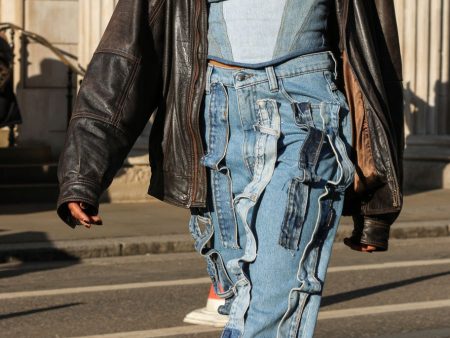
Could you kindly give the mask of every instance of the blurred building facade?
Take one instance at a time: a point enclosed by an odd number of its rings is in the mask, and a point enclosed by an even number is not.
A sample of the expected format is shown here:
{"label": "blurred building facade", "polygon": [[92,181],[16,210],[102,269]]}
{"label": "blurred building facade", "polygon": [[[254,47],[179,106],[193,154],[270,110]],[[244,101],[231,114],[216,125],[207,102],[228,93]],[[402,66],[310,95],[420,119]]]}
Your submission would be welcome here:
{"label": "blurred building facade", "polygon": [[[395,0],[404,68],[406,149],[405,154],[405,182],[408,190],[450,187],[450,88],[449,84],[450,0]],[[18,97],[23,117],[23,125],[18,126],[18,145],[41,144],[49,145],[56,159],[62,147],[67,123],[67,68],[45,47],[32,42],[23,47],[16,35],[16,51],[15,80]],[[118,0],[0,0],[0,22],[10,22],[43,36],[56,46],[78,57],[78,64],[86,68]],[[147,157],[147,142],[151,122],[138,140],[121,175],[125,183],[135,182],[140,191],[139,195],[120,192],[125,200],[144,195],[141,182],[148,180]],[[77,89],[75,78],[74,94]]]}
{"label": "blurred building facade", "polygon": [[[68,80],[68,68],[47,48],[38,43],[31,41],[25,43],[21,39],[18,31],[14,36],[15,53],[14,78],[17,95],[23,118],[23,124],[16,127],[18,135],[17,142],[18,148],[27,148],[26,151],[18,152],[17,157],[29,156],[30,147],[36,149],[35,153],[47,154],[45,147],[50,150],[52,156],[40,156],[38,170],[35,162],[29,169],[51,172],[52,177],[45,177],[40,181],[31,182],[16,200],[22,201],[24,195],[37,196],[29,201],[39,201],[39,196],[44,196],[45,201],[53,201],[57,193],[57,187],[55,174],[57,158],[63,146],[68,119],[67,110],[68,96],[76,97],[77,77],[73,76],[72,81]],[[119,0],[0,0],[0,22],[12,23],[47,39],[52,45],[78,57],[77,62],[82,68],[86,68],[116,5]],[[146,188],[150,175],[147,152],[149,131],[151,126],[151,121],[138,139],[123,167],[119,172],[111,187],[102,197],[103,201],[125,201],[144,200],[150,198],[146,194]],[[3,141],[1,146],[5,146],[7,131],[4,127],[0,132]],[[14,187],[14,191],[10,189],[3,194],[15,195],[21,188]],[[0,181],[0,191],[9,183]],[[68,92],[68,81],[73,86],[73,90]],[[23,165],[24,160],[17,160]],[[9,31],[6,36],[11,39]],[[41,173],[35,176],[43,177]],[[9,152],[6,157],[11,158]]]}
{"label": "blurred building facade", "polygon": [[403,73],[405,101],[405,128],[406,136],[405,163],[405,179],[406,187],[412,189],[450,188],[450,80],[450,0],[395,0],[396,10],[403,63]]}

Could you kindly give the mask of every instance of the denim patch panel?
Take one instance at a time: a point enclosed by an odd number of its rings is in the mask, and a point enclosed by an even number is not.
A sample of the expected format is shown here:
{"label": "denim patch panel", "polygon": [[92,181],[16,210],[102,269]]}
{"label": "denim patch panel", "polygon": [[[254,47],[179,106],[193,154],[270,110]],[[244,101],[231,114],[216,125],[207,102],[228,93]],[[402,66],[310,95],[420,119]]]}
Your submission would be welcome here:
{"label": "denim patch panel", "polygon": [[239,249],[237,229],[237,223],[235,211],[233,203],[232,186],[232,180],[228,168],[222,166],[221,170],[216,171],[212,170],[211,172],[212,182],[212,189],[215,208],[217,215],[220,232],[220,236],[223,246],[228,248]]}
{"label": "denim patch panel", "polygon": [[223,298],[232,296],[234,292],[233,289],[233,284],[226,270],[223,259],[218,251],[212,248],[211,242],[214,231],[209,213],[205,213],[203,216],[192,214],[189,223],[189,229],[194,239],[195,244],[194,244],[196,251],[200,253],[206,259],[207,267],[207,271],[211,279],[215,291],[218,296]]}
{"label": "denim patch panel", "polygon": [[310,53],[328,50],[327,27],[328,16],[330,11],[330,0],[231,0],[213,1],[209,0],[208,27],[208,58],[249,68],[259,68],[281,63],[294,57]]}
{"label": "denim patch panel", "polygon": [[322,131],[328,134],[338,133],[340,114],[340,104],[336,102],[322,102],[315,104],[308,102],[295,102],[291,104],[293,111],[296,124],[300,127],[312,127]]}
{"label": "denim patch panel", "polygon": [[224,158],[227,146],[229,130],[228,119],[228,100],[226,90],[223,84],[215,82],[217,83],[211,83],[210,88],[209,101],[209,107],[206,112],[207,113],[206,120],[207,131],[206,140],[206,154],[202,157],[201,162],[203,165],[215,170],[219,170],[219,165],[223,158]]}
{"label": "denim patch panel", "polygon": [[225,86],[219,82],[209,83],[208,94],[208,107],[205,112],[206,148],[206,155],[201,158],[201,164],[211,169],[211,187],[218,220],[221,240],[225,247],[230,248],[239,249],[237,234],[237,225],[233,202],[231,174],[225,164],[224,158],[227,150],[229,135],[228,108],[228,98]]}
{"label": "denim patch panel", "polygon": [[240,338],[242,337],[242,333],[238,330],[235,329],[225,328],[224,332],[222,333],[221,338]]}
{"label": "denim patch panel", "polygon": [[234,292],[234,288],[233,283],[229,276],[225,267],[223,259],[220,254],[217,250],[212,250],[205,255],[207,266],[207,270],[211,278],[214,289],[216,294],[221,298],[225,298],[233,296]]}
{"label": "denim patch panel", "polygon": [[196,251],[204,255],[204,250],[208,250],[207,246],[212,237],[214,230],[209,213],[204,213],[205,216],[197,215],[191,215],[189,222],[189,230],[194,240],[194,246]]}
{"label": "denim patch panel", "polygon": [[253,172],[253,177],[242,193],[236,196],[234,201],[236,211],[240,218],[244,227],[246,235],[246,242],[243,255],[241,257],[231,260],[227,263],[227,267],[231,272],[235,274],[240,282],[236,283],[236,287],[238,296],[232,304],[230,311],[230,319],[225,328],[239,331],[243,331],[244,325],[244,317],[250,303],[250,294],[251,286],[250,282],[242,269],[241,263],[244,264],[253,262],[256,257],[257,245],[255,236],[248,221],[248,216],[250,212],[257,203],[265,188],[271,179],[274,169],[277,156],[277,144],[280,133],[280,116],[276,100],[266,99],[256,100],[258,109],[257,120],[255,124],[256,140],[254,149],[255,155],[255,162]]}
{"label": "denim patch panel", "polygon": [[279,240],[279,244],[284,247],[293,250],[297,249],[299,239],[300,239],[302,227],[304,222],[308,203],[308,194],[309,196],[308,186],[302,181],[296,178],[293,178],[290,184],[288,192],[288,201],[282,226]]}

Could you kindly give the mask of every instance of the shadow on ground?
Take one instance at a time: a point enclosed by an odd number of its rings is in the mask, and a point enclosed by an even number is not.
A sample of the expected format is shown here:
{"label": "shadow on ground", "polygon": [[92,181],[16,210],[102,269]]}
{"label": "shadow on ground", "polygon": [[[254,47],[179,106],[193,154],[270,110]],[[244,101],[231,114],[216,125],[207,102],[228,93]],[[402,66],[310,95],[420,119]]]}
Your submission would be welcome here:
{"label": "shadow on ground", "polygon": [[31,310],[17,312],[0,315],[0,320],[10,319],[12,318],[21,317],[38,313],[45,312],[62,309],[64,308],[82,305],[85,303],[78,302],[76,303],[72,303],[54,306],[39,308]]}
{"label": "shadow on ground", "polygon": [[450,271],[443,272],[437,273],[412,278],[400,281],[393,282],[350,291],[333,295],[327,296],[322,299],[321,306],[322,307],[328,306],[352,300],[358,298],[367,296],[393,289],[409,285],[431,279],[443,276],[450,275]]}
{"label": "shadow on ground", "polygon": [[[38,271],[58,269],[74,265],[79,263],[80,259],[61,249],[54,247],[51,240],[48,239],[46,233],[40,232],[24,232],[5,235],[0,235],[0,278],[8,278]],[[23,250],[26,245],[28,250]],[[33,265],[28,263],[33,261]]]}
{"label": "shadow on ground", "polygon": [[26,203],[24,204],[8,204],[0,205],[0,215],[18,215],[30,213],[40,212],[54,210],[56,215],[56,205],[53,203]]}

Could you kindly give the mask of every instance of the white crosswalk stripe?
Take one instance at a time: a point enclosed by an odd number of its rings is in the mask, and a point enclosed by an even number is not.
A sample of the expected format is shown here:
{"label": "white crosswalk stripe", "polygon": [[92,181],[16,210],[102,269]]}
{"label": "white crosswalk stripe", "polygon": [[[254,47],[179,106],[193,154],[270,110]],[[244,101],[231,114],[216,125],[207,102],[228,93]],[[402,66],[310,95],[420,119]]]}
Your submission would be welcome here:
{"label": "white crosswalk stripe", "polygon": [[210,326],[204,326],[190,325],[188,326],[183,326],[151,330],[141,331],[125,332],[109,334],[102,335],[98,335],[82,337],[76,337],[79,338],[151,338],[174,337],[180,337],[180,335],[206,333],[219,332],[223,329]]}
{"label": "white crosswalk stripe", "polygon": [[[381,306],[362,307],[346,309],[324,311],[320,312],[318,320],[345,318],[359,316],[382,314],[395,312],[427,310],[448,307],[450,307],[450,299],[439,300],[423,302],[419,302],[396,304]],[[188,334],[195,334],[221,331],[220,328],[190,325],[191,326],[183,326],[159,329],[148,330],[144,331],[125,332],[109,334],[78,337],[75,338],[151,338],[174,337],[179,337]]]}
{"label": "white crosswalk stripe", "polygon": [[436,259],[432,260],[426,260],[406,261],[388,262],[384,263],[372,264],[359,265],[343,266],[331,267],[326,271],[331,272],[353,271],[370,270],[383,269],[396,268],[413,267],[422,266],[441,265],[450,264],[450,259]]}
{"label": "white crosswalk stripe", "polygon": [[[208,276],[199,278],[172,280],[122,284],[79,287],[46,290],[26,291],[0,293],[0,300],[23,298],[32,297],[53,296],[86,293],[103,292],[136,289],[161,287],[182,286],[202,284],[207,284],[212,282]],[[404,261],[374,264],[358,265],[330,267],[328,270],[329,273],[352,271],[372,270],[410,267],[425,266],[450,264],[450,259],[436,259],[434,260]]]}
{"label": "white crosswalk stripe", "polygon": [[66,288],[49,290],[29,291],[5,293],[0,293],[0,300],[23,298],[32,297],[52,296],[85,293],[89,293],[111,291],[115,291],[148,288],[160,287],[183,286],[212,283],[210,277],[201,277],[203,278],[184,279],[164,281],[160,281],[136,283],[132,283],[112,285],[105,285],[82,287]]}

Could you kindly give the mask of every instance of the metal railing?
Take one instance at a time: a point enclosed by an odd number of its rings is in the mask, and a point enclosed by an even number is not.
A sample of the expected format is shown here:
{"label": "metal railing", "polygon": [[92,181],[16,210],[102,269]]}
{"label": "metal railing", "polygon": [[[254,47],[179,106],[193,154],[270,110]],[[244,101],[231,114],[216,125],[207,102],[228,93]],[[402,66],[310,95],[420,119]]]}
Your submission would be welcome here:
{"label": "metal railing", "polygon": [[[15,45],[16,31],[20,34],[19,40],[21,44],[20,52],[21,56],[20,61],[21,61],[22,73],[25,74],[26,61],[27,57],[27,44],[32,41],[41,45],[49,49],[56,57],[60,61],[67,67],[67,92],[66,96],[67,102],[67,123],[69,122],[72,110],[73,96],[74,85],[73,84],[74,74],[83,77],[86,71],[82,66],[77,63],[77,57],[55,46],[42,36],[26,30],[19,26],[9,23],[0,23],[0,32],[5,32],[9,31],[9,42],[13,53],[12,58],[11,67],[12,75],[15,63]],[[15,145],[14,125],[11,125],[9,133],[9,146],[11,147]]]}

